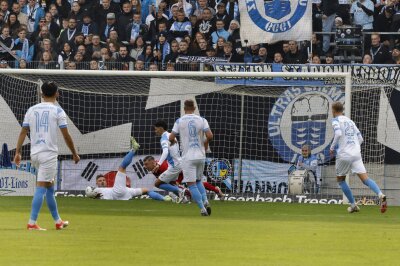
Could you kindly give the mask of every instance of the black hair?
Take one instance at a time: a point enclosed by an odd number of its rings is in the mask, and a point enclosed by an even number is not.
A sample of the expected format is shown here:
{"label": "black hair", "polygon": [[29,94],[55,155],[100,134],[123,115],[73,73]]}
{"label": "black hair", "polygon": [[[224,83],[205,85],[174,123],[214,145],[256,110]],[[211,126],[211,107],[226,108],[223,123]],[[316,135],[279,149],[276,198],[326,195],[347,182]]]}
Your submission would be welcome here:
{"label": "black hair", "polygon": [[142,160],[145,162],[150,160],[154,160],[154,157],[150,155],[148,156],[147,156]]}
{"label": "black hair", "polygon": [[165,130],[169,129],[168,128],[167,123],[163,120],[159,120],[154,123],[154,127],[161,127]]}
{"label": "black hair", "polygon": [[45,97],[51,97],[55,96],[55,95],[58,90],[58,86],[53,82],[44,82],[41,87],[42,93]]}

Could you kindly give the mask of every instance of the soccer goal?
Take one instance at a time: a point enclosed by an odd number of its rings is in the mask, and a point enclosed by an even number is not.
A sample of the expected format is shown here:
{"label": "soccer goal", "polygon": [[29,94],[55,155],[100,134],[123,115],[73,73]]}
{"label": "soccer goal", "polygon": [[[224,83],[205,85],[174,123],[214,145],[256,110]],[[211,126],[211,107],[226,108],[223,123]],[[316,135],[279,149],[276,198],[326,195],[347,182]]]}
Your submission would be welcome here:
{"label": "soccer goal", "polygon": [[[288,170],[301,153],[302,145],[309,145],[312,154],[318,159],[318,178],[322,179],[319,191],[312,189],[303,192],[317,198],[341,197],[342,193],[335,180],[334,159],[329,157],[329,147],[333,137],[330,106],[335,101],[345,102],[345,113],[355,121],[364,137],[362,148],[364,162],[372,178],[384,189],[385,178],[384,171],[385,146],[379,142],[378,135],[383,133],[377,129],[379,121],[384,120],[386,114],[381,100],[390,98],[393,87],[379,84],[365,85],[352,85],[350,73],[244,72],[158,72],[102,71],[21,70],[1,69],[0,73],[1,113],[0,143],[7,143],[10,150],[15,149],[16,140],[24,114],[30,106],[40,101],[40,82],[51,80],[56,82],[60,88],[59,104],[68,114],[68,126],[82,159],[78,165],[73,164],[67,148],[60,136],[59,146],[60,162],[58,189],[65,191],[83,190],[87,185],[94,185],[97,174],[113,175],[129,145],[129,138],[132,134],[142,146],[127,173],[135,187],[152,187],[155,178],[143,167],[143,158],[148,155],[158,158],[161,153],[159,138],[155,134],[152,126],[155,120],[164,119],[171,129],[175,120],[183,114],[183,102],[187,99],[194,99],[197,106],[197,113],[207,119],[214,134],[214,139],[211,143],[204,174],[208,181],[220,186],[227,194],[252,194],[279,195],[288,193]],[[357,198],[373,196],[357,178],[350,178],[350,184]],[[24,145],[24,159],[29,160],[29,145]]]}

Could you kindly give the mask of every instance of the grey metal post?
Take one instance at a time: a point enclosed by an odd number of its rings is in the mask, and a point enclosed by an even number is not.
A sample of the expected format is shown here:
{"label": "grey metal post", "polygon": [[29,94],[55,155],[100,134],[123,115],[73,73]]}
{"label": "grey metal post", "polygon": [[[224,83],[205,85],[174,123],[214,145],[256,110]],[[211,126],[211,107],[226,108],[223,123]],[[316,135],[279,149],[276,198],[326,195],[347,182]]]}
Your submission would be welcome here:
{"label": "grey metal post", "polygon": [[239,160],[238,171],[238,189],[239,193],[241,191],[241,187],[240,183],[242,178],[242,154],[243,140],[244,122],[244,101],[245,97],[244,92],[242,92],[241,101],[241,111],[240,126],[240,130],[239,149],[239,155],[238,162]]}

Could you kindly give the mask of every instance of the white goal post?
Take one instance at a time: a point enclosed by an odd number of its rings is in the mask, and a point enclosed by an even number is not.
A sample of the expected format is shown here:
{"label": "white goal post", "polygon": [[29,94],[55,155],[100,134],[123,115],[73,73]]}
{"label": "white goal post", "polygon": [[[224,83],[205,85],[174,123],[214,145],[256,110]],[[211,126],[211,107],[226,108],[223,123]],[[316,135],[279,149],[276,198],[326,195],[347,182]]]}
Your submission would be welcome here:
{"label": "white goal post", "polygon": [[[37,102],[37,88],[40,81],[53,80],[59,85],[61,92],[59,104],[64,108],[69,118],[76,144],[83,158],[81,168],[73,169],[67,148],[60,140],[61,169],[60,171],[61,189],[78,189],[73,183],[83,187],[93,183],[95,175],[99,172],[112,172],[127,148],[126,139],[127,134],[133,134],[142,145],[143,149],[131,168],[133,179],[145,186],[151,186],[151,180],[140,162],[145,155],[159,155],[160,151],[158,140],[151,127],[157,118],[167,120],[170,129],[175,120],[182,115],[182,104],[185,99],[195,99],[199,114],[207,118],[215,134],[215,141],[212,142],[205,174],[211,181],[224,187],[230,185],[232,190],[239,193],[253,192],[278,193],[287,193],[287,184],[280,185],[287,176],[287,169],[300,151],[300,146],[313,140],[305,135],[315,135],[318,140],[312,151],[322,156],[323,164],[327,164],[322,173],[330,177],[323,181],[325,189],[320,193],[342,195],[334,180],[332,168],[333,161],[326,157],[326,149],[333,135],[330,125],[331,111],[327,112],[327,106],[334,101],[334,97],[328,99],[327,95],[332,95],[344,102],[346,115],[351,117],[352,89],[352,78],[350,73],[280,72],[160,72],[61,70],[30,70],[0,69],[1,82],[0,89],[2,101],[13,112],[3,112],[0,116],[0,122],[9,132],[0,134],[0,144],[6,142],[11,150],[15,149],[15,121],[20,123],[28,105]],[[305,117],[303,107],[305,101],[308,105],[309,118],[313,115],[320,117],[316,127],[324,126],[323,133],[308,132],[303,134],[298,133],[305,128],[295,128],[292,124],[310,125],[310,121],[300,120]],[[287,109],[277,121],[272,121],[272,113],[287,95],[288,99],[285,103]],[[278,120],[286,124],[280,129],[282,137],[278,140],[273,140],[274,133],[271,125],[275,125]],[[369,153],[370,158],[382,153],[380,145],[377,150]],[[240,81],[238,83],[216,82],[221,78]],[[318,81],[315,85],[303,85],[303,80]],[[268,80],[280,79],[280,85],[269,84]],[[381,167],[383,158],[370,160]],[[29,145],[25,145],[25,159],[28,159]],[[293,140],[295,134],[301,135],[301,139]],[[341,81],[333,85],[329,80]],[[231,178],[230,184],[221,182]],[[365,190],[360,190],[359,194],[364,195]],[[250,80],[259,80],[256,85]],[[14,113],[13,119],[7,117]],[[293,82],[286,85],[286,80]],[[366,100],[370,97],[362,96]]]}

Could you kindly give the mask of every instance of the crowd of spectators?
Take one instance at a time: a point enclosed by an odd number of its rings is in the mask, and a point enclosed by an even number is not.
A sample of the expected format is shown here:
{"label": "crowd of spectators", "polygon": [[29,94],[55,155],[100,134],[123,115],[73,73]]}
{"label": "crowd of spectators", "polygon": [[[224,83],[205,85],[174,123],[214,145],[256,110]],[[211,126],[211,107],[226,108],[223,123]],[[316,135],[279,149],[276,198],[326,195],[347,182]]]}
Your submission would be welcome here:
{"label": "crowd of spectators", "polygon": [[255,45],[247,45],[248,40],[240,40],[240,18],[238,0],[46,0],[0,0],[0,68],[83,69],[154,70],[199,70],[199,63],[217,60],[221,62],[246,63],[329,64],[335,63],[335,55],[341,52],[335,47],[335,28],[358,25],[364,33],[365,38],[360,49],[363,63],[384,64],[400,62],[399,34],[378,34],[374,32],[387,33],[398,32],[400,27],[400,0],[313,0],[313,31],[317,32],[309,42],[284,41],[273,44],[262,43]]}

